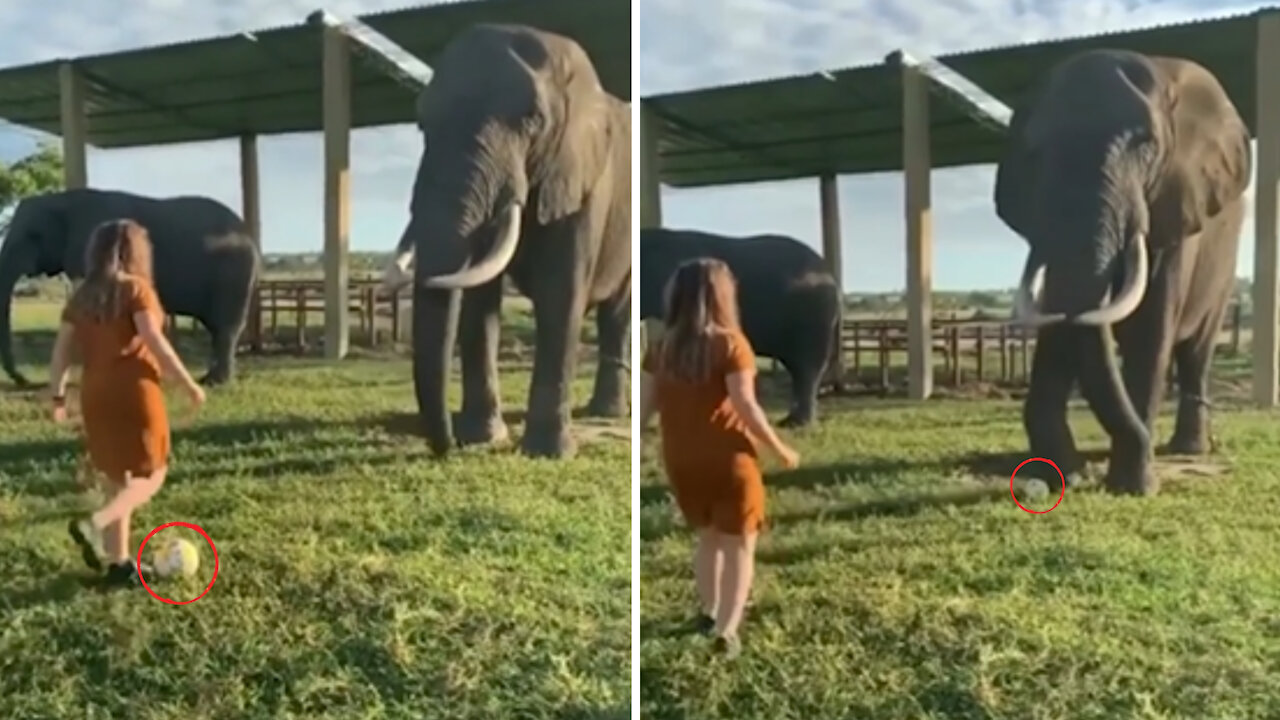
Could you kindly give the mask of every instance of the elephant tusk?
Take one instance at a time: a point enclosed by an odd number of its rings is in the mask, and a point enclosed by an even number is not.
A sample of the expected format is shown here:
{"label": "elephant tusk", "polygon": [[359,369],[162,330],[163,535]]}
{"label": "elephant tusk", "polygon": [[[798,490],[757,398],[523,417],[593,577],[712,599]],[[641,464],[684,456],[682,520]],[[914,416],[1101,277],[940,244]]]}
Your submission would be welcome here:
{"label": "elephant tusk", "polygon": [[1072,319],[1075,324],[1092,326],[1109,325],[1123,320],[1135,311],[1143,299],[1148,283],[1149,267],[1148,254],[1144,235],[1139,234],[1130,242],[1126,255],[1126,272],[1123,286],[1119,294],[1100,308],[1082,314]]}
{"label": "elephant tusk", "polygon": [[430,289],[460,290],[478,286],[489,282],[501,274],[514,256],[519,242],[522,207],[514,202],[506,210],[502,231],[490,252],[479,262],[453,274],[428,278],[423,281],[423,287]]}
{"label": "elephant tusk", "polygon": [[388,295],[402,288],[412,280],[412,276],[407,269],[415,256],[413,247],[398,254],[385,268],[379,290],[381,294]]}
{"label": "elephant tusk", "polygon": [[1065,314],[1058,313],[1049,315],[1042,315],[1039,311],[1040,297],[1045,269],[1045,265],[1036,261],[1033,254],[1029,254],[1019,286],[1015,294],[1012,323],[1026,327],[1037,327],[1060,322],[1066,318]]}

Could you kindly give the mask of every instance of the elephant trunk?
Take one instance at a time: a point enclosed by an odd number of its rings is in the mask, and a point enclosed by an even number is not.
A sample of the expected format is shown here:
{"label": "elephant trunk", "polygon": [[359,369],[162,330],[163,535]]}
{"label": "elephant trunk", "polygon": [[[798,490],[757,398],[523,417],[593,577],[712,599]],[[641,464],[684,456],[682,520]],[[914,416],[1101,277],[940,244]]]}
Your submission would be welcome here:
{"label": "elephant trunk", "polygon": [[20,385],[29,385],[28,381],[17,369],[12,346],[12,333],[11,320],[12,300],[18,279],[28,272],[28,268],[24,265],[25,258],[21,257],[19,252],[10,241],[0,248],[0,363],[11,379]]}
{"label": "elephant trunk", "polygon": [[425,434],[432,449],[437,455],[444,455],[451,449],[453,436],[450,416],[446,402],[446,392],[456,338],[460,304],[460,290],[435,290],[417,287],[413,303],[414,375],[415,391]]}

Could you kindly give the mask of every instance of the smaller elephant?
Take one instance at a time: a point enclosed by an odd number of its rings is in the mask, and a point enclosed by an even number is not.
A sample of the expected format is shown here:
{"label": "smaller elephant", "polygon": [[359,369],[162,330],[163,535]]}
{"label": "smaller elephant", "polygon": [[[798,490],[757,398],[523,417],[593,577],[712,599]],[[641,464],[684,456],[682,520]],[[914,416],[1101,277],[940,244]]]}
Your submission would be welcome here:
{"label": "smaller elephant", "polygon": [[225,205],[208,197],[188,196],[158,199],[122,192],[91,189],[76,189],[25,198],[16,208],[0,248],[0,363],[13,380],[23,386],[29,382],[18,372],[12,349],[10,314],[12,295],[18,279],[25,276],[65,274],[74,281],[83,278],[85,249],[92,230],[102,222],[122,218],[132,219],[147,229],[153,246],[154,279],[158,296],[167,313],[196,318],[209,332],[212,344],[212,362],[201,382],[212,386],[232,379],[237,341],[245,325],[261,267],[261,256],[256,242],[242,218]]}
{"label": "smaller elephant", "polygon": [[820,255],[796,239],[782,235],[764,234],[746,237],[731,237],[684,229],[650,228],[640,232],[640,318],[662,318],[664,286],[678,265],[696,257],[714,257],[726,263],[737,280],[741,328],[758,355],[780,360],[792,378],[792,403],[789,414],[779,423],[785,426],[804,426],[815,420],[818,389],[829,362],[837,350],[835,346],[842,315],[842,297],[836,281]]}

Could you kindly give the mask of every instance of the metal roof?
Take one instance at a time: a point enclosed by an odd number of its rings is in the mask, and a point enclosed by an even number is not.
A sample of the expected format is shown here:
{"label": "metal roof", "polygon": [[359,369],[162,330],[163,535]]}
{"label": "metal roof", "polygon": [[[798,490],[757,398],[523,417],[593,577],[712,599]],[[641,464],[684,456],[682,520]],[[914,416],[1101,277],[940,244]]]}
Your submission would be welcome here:
{"label": "metal roof", "polygon": [[[89,144],[99,147],[113,148],[211,140],[242,135],[314,131],[322,130],[322,30],[301,21],[297,25],[74,59],[86,80]],[[607,89],[624,99],[630,100],[630,1],[624,0],[464,0],[361,16],[362,20],[428,63],[460,29],[482,21],[526,24],[575,38],[590,55]],[[58,60],[0,70],[0,117],[20,125],[60,135]],[[413,122],[413,97],[404,87],[352,56],[353,127]]]}
{"label": "metal roof", "polygon": [[[660,164],[662,181],[677,188],[810,177],[826,173],[851,174],[902,170],[902,96],[899,70],[884,63],[847,69],[653,96],[643,99],[661,122]],[[1126,48],[1147,53],[1180,56],[1199,61],[1216,74],[1248,123],[1253,124],[1256,31],[1259,12],[1157,27],[941,55],[937,58],[1012,107],[1038,76],[1067,55],[1088,48]],[[935,100],[930,103],[932,166],[943,167],[996,162],[1003,134],[979,124],[954,104]]]}

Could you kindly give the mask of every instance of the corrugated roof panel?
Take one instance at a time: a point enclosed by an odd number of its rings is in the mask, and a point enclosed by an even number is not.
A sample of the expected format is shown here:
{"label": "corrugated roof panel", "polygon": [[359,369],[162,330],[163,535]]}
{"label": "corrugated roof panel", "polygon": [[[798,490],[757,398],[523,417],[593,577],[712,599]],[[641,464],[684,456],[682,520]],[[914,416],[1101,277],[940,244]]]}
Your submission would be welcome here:
{"label": "corrugated roof panel", "polygon": [[[664,183],[684,187],[806,177],[826,172],[855,173],[901,170],[901,77],[896,69],[878,64],[646,97],[665,126],[659,150]],[[1254,56],[1257,12],[1144,28],[948,54],[938,58],[1008,104],[1015,104],[1034,79],[1067,54],[1091,47],[1124,47],[1148,53],[1188,57],[1204,64],[1217,75],[1245,118],[1253,120]],[[935,102],[931,104],[932,154],[935,168],[995,161],[1002,143],[1000,135],[974,122],[951,103]],[[665,133],[675,128],[695,141],[666,142]]]}

